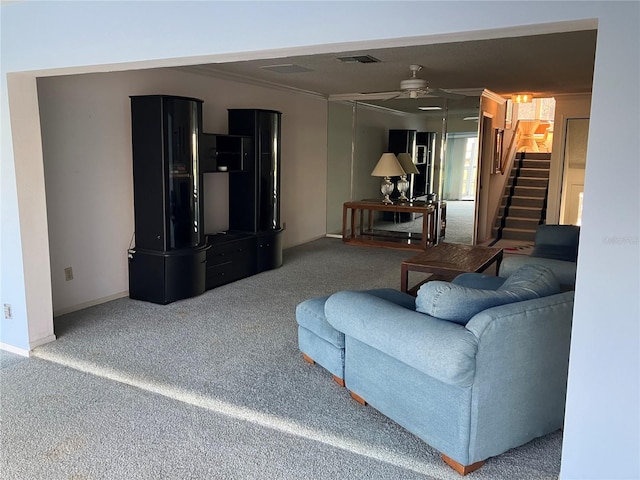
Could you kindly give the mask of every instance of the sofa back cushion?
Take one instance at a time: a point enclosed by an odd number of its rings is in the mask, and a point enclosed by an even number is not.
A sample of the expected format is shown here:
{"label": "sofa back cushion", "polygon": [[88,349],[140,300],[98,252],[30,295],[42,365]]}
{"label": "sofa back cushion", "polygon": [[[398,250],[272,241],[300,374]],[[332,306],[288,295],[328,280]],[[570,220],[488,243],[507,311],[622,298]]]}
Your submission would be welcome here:
{"label": "sofa back cushion", "polygon": [[573,225],[550,225],[546,224],[537,226],[533,253],[532,251],[531,256],[574,262],[577,261],[580,227]]}
{"label": "sofa back cushion", "polygon": [[560,286],[558,281],[551,270],[541,265],[524,265],[516,271],[496,290],[485,290],[466,287],[452,283],[437,281],[427,282],[419,289],[416,301],[416,310],[434,317],[464,325],[476,314],[489,308],[505,304],[547,296],[560,292]]}

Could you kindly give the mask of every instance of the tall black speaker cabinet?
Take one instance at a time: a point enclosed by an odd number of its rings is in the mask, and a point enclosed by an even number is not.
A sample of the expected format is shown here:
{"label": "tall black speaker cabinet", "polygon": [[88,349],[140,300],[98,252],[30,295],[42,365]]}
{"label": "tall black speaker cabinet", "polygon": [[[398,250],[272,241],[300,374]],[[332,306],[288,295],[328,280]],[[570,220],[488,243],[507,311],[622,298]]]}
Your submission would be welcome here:
{"label": "tall black speaker cabinet", "polygon": [[130,298],[164,304],[201,294],[205,291],[206,251],[207,247],[204,232],[204,220],[202,200],[202,182],[198,142],[200,137],[202,121],[202,101],[197,99],[164,95],[131,96],[131,109],[134,197],[135,247],[129,249],[129,290]]}
{"label": "tall black speaker cabinet", "polygon": [[229,230],[251,232],[257,235],[257,271],[259,272],[279,267],[282,263],[282,229],[280,225],[280,168],[281,112],[271,110],[253,109],[228,109],[228,127],[230,135],[251,136],[253,140],[251,159],[247,161],[243,172],[229,172]]}

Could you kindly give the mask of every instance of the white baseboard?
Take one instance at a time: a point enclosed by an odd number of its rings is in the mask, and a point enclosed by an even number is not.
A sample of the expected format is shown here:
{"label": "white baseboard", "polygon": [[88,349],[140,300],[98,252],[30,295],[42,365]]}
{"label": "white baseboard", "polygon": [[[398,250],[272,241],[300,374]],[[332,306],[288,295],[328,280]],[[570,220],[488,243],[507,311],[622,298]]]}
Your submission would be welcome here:
{"label": "white baseboard", "polygon": [[2,350],[22,356],[27,357],[31,356],[30,355],[30,350],[28,350],[20,348],[0,342],[0,350]]}
{"label": "white baseboard", "polygon": [[325,237],[330,238],[335,238],[342,239],[342,235],[340,234],[331,234],[327,233],[325,236]]}
{"label": "white baseboard", "polygon": [[53,334],[47,336],[32,342],[30,342],[30,346],[31,350],[35,349],[37,347],[48,343],[56,340],[56,336]]}
{"label": "white baseboard", "polygon": [[0,342],[0,350],[2,350],[22,356],[26,357],[30,357],[34,349],[40,346],[51,342],[56,340],[56,336],[52,334],[37,340],[29,343],[30,348],[29,350],[17,347],[4,343]]}
{"label": "white baseboard", "polygon": [[97,305],[121,298],[126,297],[130,294],[128,291],[118,293],[79,304],[73,306],[60,309],[54,310],[54,317],[56,317],[91,307]]}

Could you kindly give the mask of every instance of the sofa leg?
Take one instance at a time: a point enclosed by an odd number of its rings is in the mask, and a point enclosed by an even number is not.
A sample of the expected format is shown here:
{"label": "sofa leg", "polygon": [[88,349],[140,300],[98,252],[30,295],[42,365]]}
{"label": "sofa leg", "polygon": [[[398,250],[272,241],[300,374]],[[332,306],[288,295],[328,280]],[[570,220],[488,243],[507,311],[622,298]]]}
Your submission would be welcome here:
{"label": "sofa leg", "polygon": [[353,392],[350,391],[349,393],[354,400],[364,406],[368,405],[367,404],[367,402],[361,397]]}
{"label": "sofa leg", "polygon": [[466,466],[459,463],[447,456],[441,453],[441,456],[445,463],[446,463],[462,476],[464,476],[478,469],[484,465],[485,461],[480,461]]}
{"label": "sofa leg", "polygon": [[336,375],[332,375],[333,380],[339,385],[342,387],[345,387],[345,383],[344,379],[337,376]]}
{"label": "sofa leg", "polygon": [[302,353],[303,359],[309,363],[313,365],[315,364],[315,361],[310,357],[304,353]]}

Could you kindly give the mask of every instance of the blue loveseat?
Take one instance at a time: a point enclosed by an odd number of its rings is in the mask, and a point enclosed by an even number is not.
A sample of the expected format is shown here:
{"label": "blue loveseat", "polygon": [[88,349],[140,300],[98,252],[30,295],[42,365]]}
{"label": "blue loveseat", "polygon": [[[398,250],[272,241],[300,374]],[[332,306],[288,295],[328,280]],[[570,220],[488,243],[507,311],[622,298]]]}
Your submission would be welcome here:
{"label": "blue loveseat", "polygon": [[573,225],[563,225],[545,224],[537,226],[534,242],[534,248],[530,255],[506,255],[501,263],[499,275],[506,278],[524,265],[533,264],[539,264],[551,269],[565,290],[573,289],[575,285],[577,266],[577,261],[580,231],[580,227]]}
{"label": "blue loveseat", "polygon": [[308,300],[297,306],[299,346],[308,361],[315,361],[330,371],[338,382],[346,386],[357,401],[369,404],[438,450],[446,462],[463,475],[480,467],[486,459],[561,428],[563,423],[573,302],[573,292],[560,293],[559,283],[550,270],[540,265],[524,266],[507,279],[479,274],[463,274],[451,282],[426,282],[415,298],[391,289],[337,292],[331,296]]}

